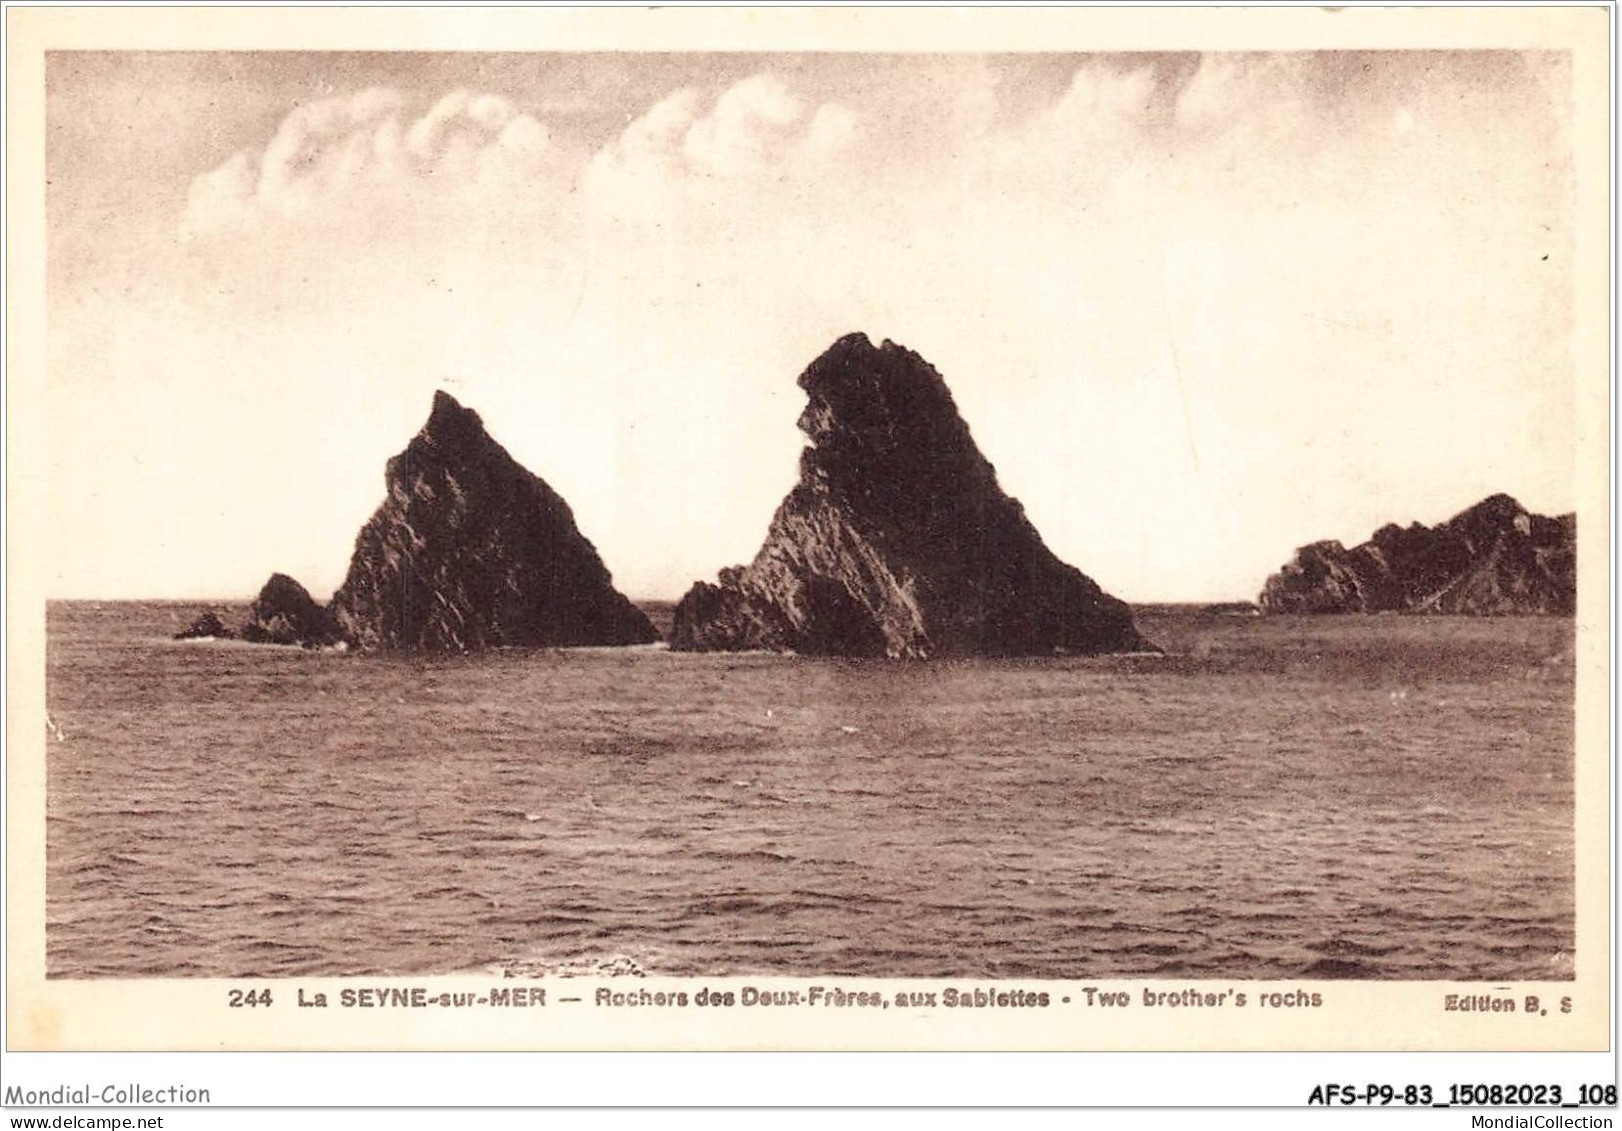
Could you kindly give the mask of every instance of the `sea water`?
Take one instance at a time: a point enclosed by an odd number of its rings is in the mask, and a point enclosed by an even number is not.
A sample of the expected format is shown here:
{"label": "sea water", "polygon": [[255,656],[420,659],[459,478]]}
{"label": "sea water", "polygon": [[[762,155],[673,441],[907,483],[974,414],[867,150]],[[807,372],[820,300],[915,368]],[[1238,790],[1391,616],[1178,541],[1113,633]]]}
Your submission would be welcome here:
{"label": "sea water", "polygon": [[1459,979],[1571,978],[1573,970],[1573,623],[1542,618],[1236,617],[1165,608],[1140,612],[1139,625],[1166,656],[904,663],[626,649],[504,650],[469,656],[395,657],[169,639],[198,611],[194,604],[56,602],[48,608],[47,957],[50,977],[418,974],[468,971],[1059,978],[1146,977]]}

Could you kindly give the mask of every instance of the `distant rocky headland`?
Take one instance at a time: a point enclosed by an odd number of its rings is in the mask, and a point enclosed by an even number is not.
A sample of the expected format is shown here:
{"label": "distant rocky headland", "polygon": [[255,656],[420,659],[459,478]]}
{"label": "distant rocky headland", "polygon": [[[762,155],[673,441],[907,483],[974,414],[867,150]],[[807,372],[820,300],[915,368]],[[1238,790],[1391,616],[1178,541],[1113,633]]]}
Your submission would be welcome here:
{"label": "distant rocky headland", "polygon": [[340,644],[371,650],[465,651],[505,645],[532,646],[628,645],[654,642],[660,637],[645,615],[617,590],[594,547],[578,530],[569,506],[547,484],[517,463],[485,430],[479,415],[440,391],[426,425],[386,467],[387,498],[360,531],[346,578],[328,606],[319,605],[295,579],[276,573],[259,593],[246,623],[232,629],[214,612],[205,612],[180,637],[235,637],[247,641],[314,646]]}
{"label": "distant rocky headland", "polygon": [[1298,549],[1293,560],[1266,581],[1258,603],[1268,613],[1367,613],[1390,612],[1483,615],[1573,614],[1576,602],[1576,515],[1549,517],[1530,513],[1509,495],[1496,494],[1432,528],[1416,522],[1405,528],[1392,524],[1383,527],[1368,541],[1349,550],[1336,541],[1321,541]]}
{"label": "distant rocky headland", "polygon": [[864,334],[841,338],[797,379],[809,401],[798,422],[812,443],[802,453],[799,480],[776,511],[763,545],[750,565],[722,570],[717,584],[697,582],[676,608],[670,646],[679,651],[780,649],[805,654],[915,658],[978,655],[1041,655],[1155,650],[1138,634],[1129,607],[1048,550],[1018,502],[1001,491],[992,465],[981,455],[940,374],[918,355],[889,341],[876,348]]}

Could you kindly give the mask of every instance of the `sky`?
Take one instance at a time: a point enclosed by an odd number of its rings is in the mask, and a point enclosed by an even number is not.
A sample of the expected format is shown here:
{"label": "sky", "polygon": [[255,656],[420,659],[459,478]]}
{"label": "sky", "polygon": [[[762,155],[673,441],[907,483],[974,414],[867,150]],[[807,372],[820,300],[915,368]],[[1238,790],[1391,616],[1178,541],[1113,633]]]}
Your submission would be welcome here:
{"label": "sky", "polygon": [[980,447],[1055,553],[1128,601],[1249,599],[1299,545],[1327,537],[1355,544],[1387,521],[1435,523],[1498,490],[1545,514],[1575,508],[1570,63],[1564,52],[1157,53],[1150,55],[54,53],[47,59],[47,362],[51,591],[54,597],[249,597],[273,570],[294,574],[324,599],[342,580],[358,529],[383,498],[383,466],[424,423],[436,388],[477,410],[498,442],[562,494],[624,592],[666,600],[754,554],[797,469],[800,370],[851,330],[911,347],[941,371]]}

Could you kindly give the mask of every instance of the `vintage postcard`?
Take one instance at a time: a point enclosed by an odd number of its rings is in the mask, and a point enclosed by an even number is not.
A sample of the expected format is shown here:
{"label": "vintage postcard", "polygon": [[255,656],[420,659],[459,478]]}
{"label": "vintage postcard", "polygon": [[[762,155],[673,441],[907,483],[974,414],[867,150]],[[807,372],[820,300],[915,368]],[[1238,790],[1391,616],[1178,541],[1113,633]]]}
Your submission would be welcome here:
{"label": "vintage postcard", "polygon": [[1607,11],[1601,8],[941,10],[14,10],[9,13],[7,1019],[11,1049],[1595,1050],[1610,1031]]}

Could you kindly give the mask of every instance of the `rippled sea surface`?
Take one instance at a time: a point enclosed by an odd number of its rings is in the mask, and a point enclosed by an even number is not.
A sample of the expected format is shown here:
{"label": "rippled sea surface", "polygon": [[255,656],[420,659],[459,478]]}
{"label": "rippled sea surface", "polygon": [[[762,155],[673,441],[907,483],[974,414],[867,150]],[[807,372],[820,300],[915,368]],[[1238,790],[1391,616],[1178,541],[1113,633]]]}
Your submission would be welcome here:
{"label": "rippled sea surface", "polygon": [[1571,977],[1573,929],[1573,626],[1560,619],[1230,617],[1162,609],[1138,618],[1168,656],[917,664],[665,652],[660,648],[502,652],[469,658],[396,659],[167,638],[196,613],[196,605],[54,603],[49,610],[47,967],[51,977],[324,975],[627,969],[662,975],[1163,976],[1525,979]]}

